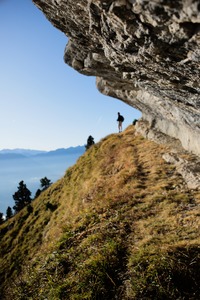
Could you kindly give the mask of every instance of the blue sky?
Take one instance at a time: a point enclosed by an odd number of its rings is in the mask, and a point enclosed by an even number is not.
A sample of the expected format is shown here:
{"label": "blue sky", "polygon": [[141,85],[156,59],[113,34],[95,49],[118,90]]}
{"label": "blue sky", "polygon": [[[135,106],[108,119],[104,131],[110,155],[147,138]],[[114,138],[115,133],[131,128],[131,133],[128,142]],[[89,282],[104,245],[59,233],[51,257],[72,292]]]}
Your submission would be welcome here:
{"label": "blue sky", "polygon": [[124,127],[128,126],[136,118],[140,117],[140,112],[118,100],[103,95],[96,89],[95,78],[82,75],[65,64],[63,58],[67,37],[50,23],[31,0],[0,0],[0,38],[1,42],[0,53],[0,149],[7,149],[22,148],[29,149],[50,150],[85,144],[89,135],[93,135],[95,142],[111,133],[117,132],[117,111],[121,112],[125,118]]}

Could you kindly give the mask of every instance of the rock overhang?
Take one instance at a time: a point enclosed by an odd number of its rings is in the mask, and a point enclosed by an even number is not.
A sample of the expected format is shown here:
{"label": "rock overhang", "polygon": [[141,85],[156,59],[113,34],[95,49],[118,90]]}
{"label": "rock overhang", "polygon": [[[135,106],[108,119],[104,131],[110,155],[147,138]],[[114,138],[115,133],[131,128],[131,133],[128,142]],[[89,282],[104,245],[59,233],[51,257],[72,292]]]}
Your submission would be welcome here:
{"label": "rock overhang", "polygon": [[200,156],[200,46],[200,2],[193,0],[156,0],[152,1],[140,0],[44,0],[32,0],[43,12],[52,24],[67,35],[69,40],[65,50],[64,57],[65,62],[82,74],[97,77],[97,88],[104,94],[117,98],[138,109],[142,112],[144,121],[148,121],[150,130],[159,131],[174,138],[179,139],[185,149]]}

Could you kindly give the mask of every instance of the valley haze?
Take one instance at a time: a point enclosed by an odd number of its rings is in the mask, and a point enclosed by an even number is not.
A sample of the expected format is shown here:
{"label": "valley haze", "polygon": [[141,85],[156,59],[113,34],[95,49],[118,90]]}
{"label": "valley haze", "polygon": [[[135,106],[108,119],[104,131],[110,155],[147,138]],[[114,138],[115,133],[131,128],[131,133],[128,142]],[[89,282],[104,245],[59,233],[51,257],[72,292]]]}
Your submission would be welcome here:
{"label": "valley haze", "polygon": [[0,212],[5,214],[8,206],[12,208],[15,204],[12,196],[17,190],[18,185],[21,180],[23,180],[27,187],[31,192],[31,197],[34,198],[36,190],[40,188],[40,179],[46,176],[52,182],[54,182],[63,176],[67,168],[73,165],[76,161],[85,151],[85,146],[76,146],[78,147],[61,148],[54,150],[49,151],[45,151],[26,149],[6,149],[0,150],[0,180],[1,184],[0,189]]}

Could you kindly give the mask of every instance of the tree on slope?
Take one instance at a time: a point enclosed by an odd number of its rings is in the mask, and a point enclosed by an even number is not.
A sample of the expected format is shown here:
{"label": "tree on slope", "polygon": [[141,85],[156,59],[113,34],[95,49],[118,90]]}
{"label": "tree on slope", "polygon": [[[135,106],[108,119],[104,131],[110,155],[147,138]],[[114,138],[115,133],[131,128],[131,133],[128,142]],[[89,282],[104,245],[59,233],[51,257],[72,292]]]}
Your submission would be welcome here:
{"label": "tree on slope", "polygon": [[39,198],[40,193],[41,195],[42,190],[41,189],[37,189],[36,193],[35,194],[34,198],[35,200],[38,196]]}
{"label": "tree on slope", "polygon": [[46,177],[40,179],[40,183],[42,188],[42,191],[46,190],[52,183],[51,180]]}
{"label": "tree on slope", "polygon": [[6,220],[10,219],[13,215],[13,212],[11,207],[9,205],[6,211]]}
{"label": "tree on slope", "polygon": [[38,189],[35,194],[34,199],[35,199],[45,190],[52,184],[51,180],[49,179],[45,176],[45,177],[40,179],[40,185],[42,189]]}
{"label": "tree on slope", "polygon": [[13,198],[15,202],[15,206],[12,208],[14,209],[16,213],[20,211],[22,209],[27,205],[31,203],[31,194],[30,190],[26,187],[26,183],[25,185],[23,180],[19,182],[18,191],[14,193]]}
{"label": "tree on slope", "polygon": [[2,224],[4,222],[3,213],[0,212],[0,224]]}
{"label": "tree on slope", "polygon": [[87,151],[91,146],[95,144],[94,139],[91,135],[90,135],[87,140],[87,145],[85,147]]}

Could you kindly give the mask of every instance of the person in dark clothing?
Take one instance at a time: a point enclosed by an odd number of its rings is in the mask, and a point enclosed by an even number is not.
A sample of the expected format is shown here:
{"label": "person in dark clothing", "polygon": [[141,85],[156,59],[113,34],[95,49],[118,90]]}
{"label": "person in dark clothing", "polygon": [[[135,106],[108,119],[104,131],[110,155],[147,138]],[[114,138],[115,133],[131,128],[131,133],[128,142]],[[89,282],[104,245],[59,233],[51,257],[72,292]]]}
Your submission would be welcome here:
{"label": "person in dark clothing", "polygon": [[119,132],[122,132],[122,122],[124,121],[124,117],[118,112],[118,117],[117,122],[118,120],[118,126]]}

